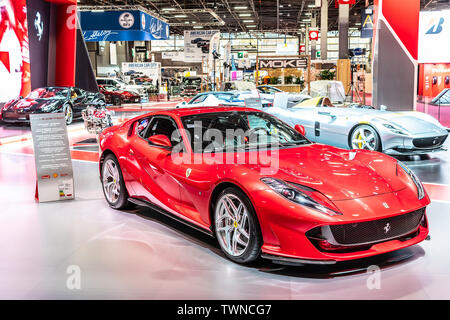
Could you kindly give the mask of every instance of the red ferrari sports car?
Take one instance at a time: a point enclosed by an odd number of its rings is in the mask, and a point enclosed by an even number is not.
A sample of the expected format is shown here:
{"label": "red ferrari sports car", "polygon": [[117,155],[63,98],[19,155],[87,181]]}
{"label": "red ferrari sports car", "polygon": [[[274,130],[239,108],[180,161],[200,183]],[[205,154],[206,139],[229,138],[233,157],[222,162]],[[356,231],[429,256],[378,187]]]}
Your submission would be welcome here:
{"label": "red ferrari sports car", "polygon": [[131,91],[124,90],[120,90],[114,87],[108,87],[101,85],[99,85],[99,90],[105,97],[106,103],[110,103],[114,105],[120,105],[123,103],[139,103],[141,102],[141,98],[139,94],[139,93]]}
{"label": "red ferrari sports car", "polygon": [[224,107],[220,108],[203,107],[157,111],[134,118],[120,125],[105,129],[100,137],[101,154],[99,163],[101,180],[105,197],[111,208],[122,209],[133,204],[148,206],[216,237],[225,255],[235,262],[248,263],[261,256],[279,263],[300,264],[310,263],[327,264],[376,255],[415,245],[428,237],[428,224],[425,211],[430,200],[417,176],[402,163],[385,154],[366,150],[346,150],[311,142],[304,137],[304,128],[298,126],[294,129],[271,115],[249,108]]}

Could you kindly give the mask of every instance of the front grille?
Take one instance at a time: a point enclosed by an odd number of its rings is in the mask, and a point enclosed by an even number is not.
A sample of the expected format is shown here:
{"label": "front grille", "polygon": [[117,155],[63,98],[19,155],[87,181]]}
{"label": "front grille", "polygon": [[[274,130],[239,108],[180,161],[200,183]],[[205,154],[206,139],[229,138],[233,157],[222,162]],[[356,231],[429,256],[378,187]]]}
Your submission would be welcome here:
{"label": "front grille", "polygon": [[445,136],[440,136],[425,138],[417,138],[413,139],[413,143],[415,147],[420,148],[434,148],[439,146],[443,144],[447,137],[447,135],[443,135]]}
{"label": "front grille", "polygon": [[425,208],[424,208],[405,214],[383,219],[364,222],[351,224],[337,225],[328,226],[334,239],[335,240],[327,239],[330,242],[341,245],[358,245],[374,243],[384,241],[401,237],[417,230],[425,212]]}

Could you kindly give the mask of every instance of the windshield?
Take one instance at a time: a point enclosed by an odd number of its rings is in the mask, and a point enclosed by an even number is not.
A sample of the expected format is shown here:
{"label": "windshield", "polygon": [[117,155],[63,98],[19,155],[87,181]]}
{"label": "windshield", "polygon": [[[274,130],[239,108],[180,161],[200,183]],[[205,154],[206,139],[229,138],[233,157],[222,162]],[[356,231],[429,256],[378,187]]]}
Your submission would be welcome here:
{"label": "windshield", "polygon": [[190,139],[191,146],[195,153],[206,152],[218,152],[242,150],[257,150],[262,148],[266,148],[270,149],[275,148],[297,146],[311,143],[306,138],[289,126],[272,116],[265,113],[253,111],[230,111],[228,112],[219,112],[199,114],[182,117],[182,121]]}
{"label": "windshield", "polygon": [[283,91],[277,88],[271,87],[258,87],[259,90],[264,93],[269,94],[275,94],[277,92],[281,92]]}
{"label": "windshield", "polygon": [[201,79],[199,78],[184,78],[183,80],[183,84],[188,85],[200,85],[201,83]]}
{"label": "windshield", "polygon": [[47,88],[39,88],[32,91],[26,98],[33,99],[62,99],[67,98],[68,92],[69,92],[68,88],[63,88],[49,87]]}

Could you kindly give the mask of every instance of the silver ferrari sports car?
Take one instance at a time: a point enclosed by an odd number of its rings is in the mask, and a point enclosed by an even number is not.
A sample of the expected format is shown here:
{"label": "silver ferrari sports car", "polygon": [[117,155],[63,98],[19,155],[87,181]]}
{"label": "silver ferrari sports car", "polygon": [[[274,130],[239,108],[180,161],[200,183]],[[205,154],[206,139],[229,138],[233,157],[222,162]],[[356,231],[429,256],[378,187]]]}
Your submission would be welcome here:
{"label": "silver ferrari sports car", "polygon": [[358,107],[335,107],[330,103],[322,103],[317,106],[306,106],[306,101],[291,108],[281,108],[277,107],[263,108],[263,111],[274,115],[292,126],[299,124],[305,128],[307,138],[316,142],[349,149],[364,149],[375,150],[392,155],[406,155],[425,154],[437,151],[443,150],[443,144],[448,135],[448,131],[434,118],[427,114],[419,112],[394,112]]}

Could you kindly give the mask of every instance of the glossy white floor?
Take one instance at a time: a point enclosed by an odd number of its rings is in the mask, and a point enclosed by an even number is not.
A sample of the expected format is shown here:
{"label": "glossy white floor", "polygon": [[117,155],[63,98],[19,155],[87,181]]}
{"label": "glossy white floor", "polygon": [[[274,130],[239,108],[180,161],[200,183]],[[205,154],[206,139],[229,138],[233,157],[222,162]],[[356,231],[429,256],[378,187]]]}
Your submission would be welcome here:
{"label": "glossy white floor", "polygon": [[[285,267],[262,261],[248,267],[235,264],[225,259],[212,239],[148,210],[121,212],[110,209],[105,203],[98,179],[97,165],[93,163],[74,161],[77,197],[76,201],[42,204],[33,201],[34,186],[33,157],[0,153],[0,298],[53,299],[219,299],[450,299],[450,248],[448,238],[450,227],[450,203],[433,202],[428,211],[432,239],[414,247],[374,259],[328,268],[320,267]],[[369,289],[366,282],[371,279],[365,268],[371,265],[381,266],[379,289]],[[70,290],[66,284],[72,272],[80,268],[81,289]]]}

